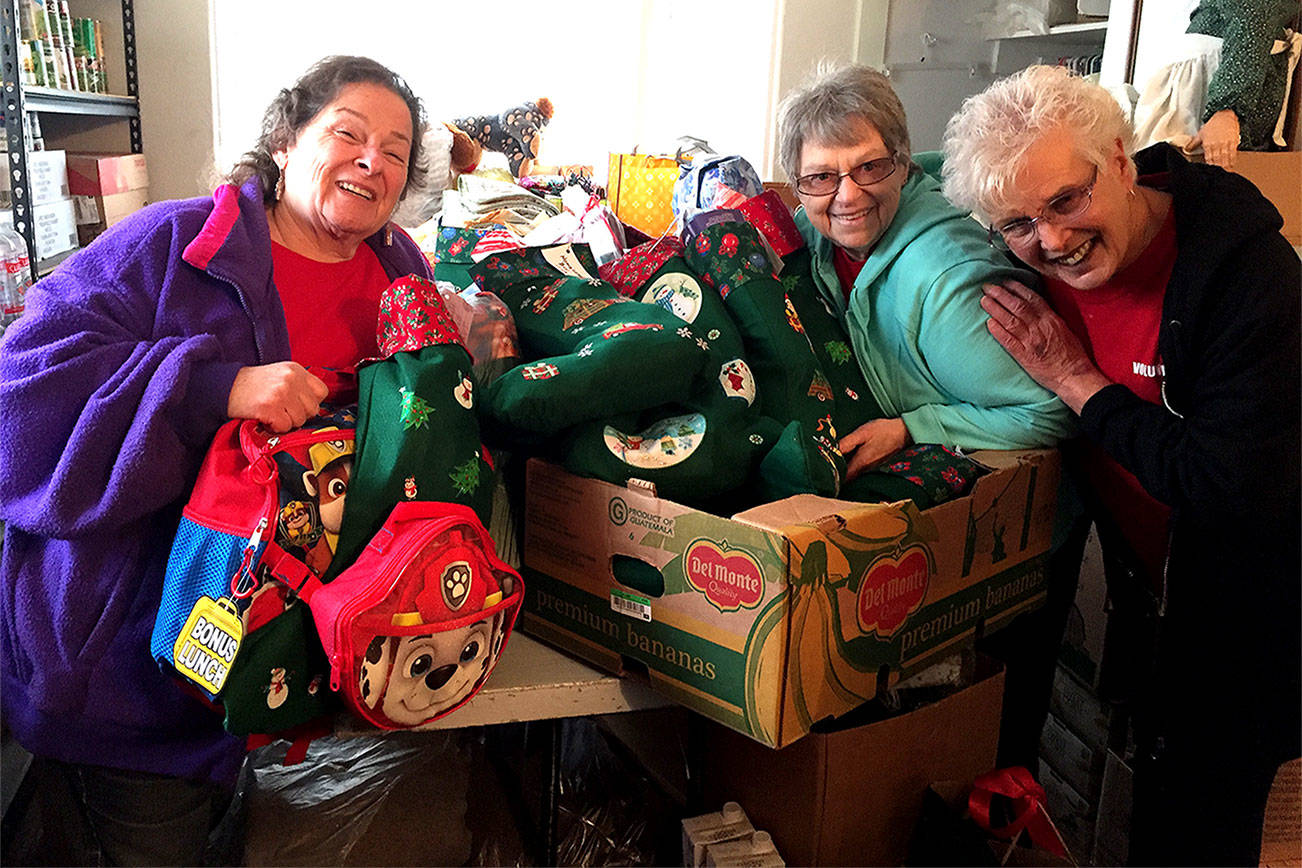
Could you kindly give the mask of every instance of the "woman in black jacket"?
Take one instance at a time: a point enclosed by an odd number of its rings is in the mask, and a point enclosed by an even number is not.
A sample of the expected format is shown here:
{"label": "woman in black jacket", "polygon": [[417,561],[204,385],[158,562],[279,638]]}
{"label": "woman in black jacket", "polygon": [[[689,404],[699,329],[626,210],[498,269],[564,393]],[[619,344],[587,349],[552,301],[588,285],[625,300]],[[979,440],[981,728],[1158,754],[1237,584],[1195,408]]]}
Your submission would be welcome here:
{"label": "woman in black jacket", "polygon": [[1302,658],[1300,440],[1299,256],[1280,234],[1280,215],[1247,180],[1213,167],[1190,164],[1166,144],[1129,156],[1130,127],[1107,91],[1055,67],[1040,66],[1004,79],[966,102],[945,131],[945,193],[990,225],[992,238],[1043,275],[1044,298],[1019,285],[986,287],[984,304],[992,334],[1024,368],[1078,413],[1085,437],[1069,458],[1083,480],[1105,550],[1110,594],[1122,620],[1133,625],[1131,670],[1136,748],[1130,861],[1134,864],[1257,864],[1266,795],[1279,764],[1302,754]]}

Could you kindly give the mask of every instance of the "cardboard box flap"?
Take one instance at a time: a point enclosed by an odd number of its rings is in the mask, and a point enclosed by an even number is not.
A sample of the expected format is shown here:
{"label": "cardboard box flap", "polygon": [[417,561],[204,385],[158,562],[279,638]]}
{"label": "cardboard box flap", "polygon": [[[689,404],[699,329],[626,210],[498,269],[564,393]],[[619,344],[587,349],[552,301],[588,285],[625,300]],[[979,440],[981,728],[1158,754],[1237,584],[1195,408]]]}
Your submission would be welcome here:
{"label": "cardboard box flap", "polygon": [[1038,450],[1009,451],[999,450],[981,450],[965,453],[966,457],[989,470],[997,470],[1009,468],[1029,463],[1040,463],[1049,455],[1053,454],[1057,450],[1047,449]]}
{"label": "cardboard box flap", "polygon": [[800,494],[787,497],[782,500],[762,505],[734,514],[732,520],[770,531],[782,533],[792,525],[845,526],[848,515],[869,512],[897,512],[905,502],[865,504],[808,494]]}

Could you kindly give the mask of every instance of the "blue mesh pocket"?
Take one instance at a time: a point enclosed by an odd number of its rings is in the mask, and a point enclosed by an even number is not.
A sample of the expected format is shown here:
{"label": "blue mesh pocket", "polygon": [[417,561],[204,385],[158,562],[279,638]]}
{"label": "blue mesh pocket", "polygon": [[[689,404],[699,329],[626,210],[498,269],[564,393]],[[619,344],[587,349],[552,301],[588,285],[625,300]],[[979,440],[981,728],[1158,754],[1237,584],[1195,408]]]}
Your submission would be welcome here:
{"label": "blue mesh pocket", "polygon": [[224,595],[230,596],[230,578],[240,566],[248,539],[244,536],[220,532],[183,517],[180,522],[166,568],[162,596],[151,639],[151,652],[156,660],[171,665],[176,641],[197,601],[204,596],[216,600]]}

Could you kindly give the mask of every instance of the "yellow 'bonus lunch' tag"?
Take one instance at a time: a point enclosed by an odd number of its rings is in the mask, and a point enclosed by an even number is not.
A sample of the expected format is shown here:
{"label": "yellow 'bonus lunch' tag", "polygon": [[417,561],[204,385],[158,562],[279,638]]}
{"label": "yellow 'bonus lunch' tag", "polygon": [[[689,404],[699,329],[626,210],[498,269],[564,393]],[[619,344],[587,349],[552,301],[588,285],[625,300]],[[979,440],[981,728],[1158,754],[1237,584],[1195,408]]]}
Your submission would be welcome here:
{"label": "yellow 'bonus lunch' tag", "polygon": [[215,601],[203,595],[196,603],[174,645],[174,668],[215,696],[221,691],[242,639],[243,630],[241,620],[233,602],[228,598],[222,597]]}

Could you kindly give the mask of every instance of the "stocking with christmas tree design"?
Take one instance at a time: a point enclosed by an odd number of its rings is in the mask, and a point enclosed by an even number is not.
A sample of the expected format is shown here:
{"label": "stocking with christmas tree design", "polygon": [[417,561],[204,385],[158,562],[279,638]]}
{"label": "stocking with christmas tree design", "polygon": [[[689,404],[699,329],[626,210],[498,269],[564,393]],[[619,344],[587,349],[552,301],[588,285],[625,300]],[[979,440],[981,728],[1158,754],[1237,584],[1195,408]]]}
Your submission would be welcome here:
{"label": "stocking with christmas tree design", "polygon": [[470,357],[434,283],[412,275],[394,281],[381,298],[379,325],[380,358],[364,362],[358,369],[359,397],[354,461],[336,555],[325,581],[353,562],[399,502],[413,500],[458,503],[472,508],[486,526],[490,518],[495,478],[490,456],[481,443],[475,408],[475,390]]}
{"label": "stocking with christmas tree design", "polygon": [[870,390],[853,352],[848,335],[837,316],[820,294],[812,276],[808,248],[802,248],[788,254],[784,259],[780,279],[786,295],[804,330],[810,346],[832,392],[832,421],[838,436],[844,436],[866,423],[885,416]]}
{"label": "stocking with christmas tree design", "polygon": [[686,258],[690,266],[723,298],[726,309],[738,327],[761,400],[761,412],[787,426],[781,449],[767,455],[759,470],[761,491],[770,499],[805,492],[833,497],[838,494],[846,463],[837,446],[837,433],[833,419],[835,400],[833,387],[823,371],[801,321],[781,281],[776,278],[756,228],[745,222],[729,222],[708,226],[687,247]]}

